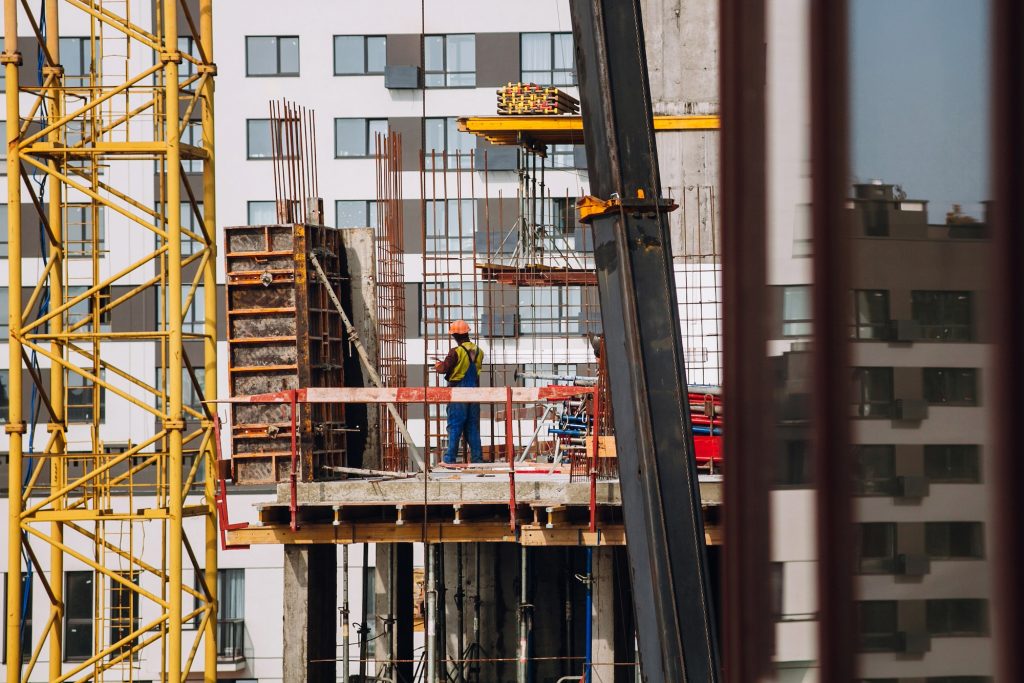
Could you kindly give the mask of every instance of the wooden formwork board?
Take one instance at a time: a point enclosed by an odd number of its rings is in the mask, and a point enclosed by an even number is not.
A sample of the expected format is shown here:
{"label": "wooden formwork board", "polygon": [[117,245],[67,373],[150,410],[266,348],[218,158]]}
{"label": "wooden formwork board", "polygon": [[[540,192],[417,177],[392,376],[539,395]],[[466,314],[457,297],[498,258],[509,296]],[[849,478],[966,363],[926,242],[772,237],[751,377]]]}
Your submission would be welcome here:
{"label": "wooden formwork board", "polygon": [[[315,251],[336,293],[341,297],[344,252],[337,228],[300,224],[225,227],[229,394],[233,397],[311,387],[344,387],[343,323],[318,279],[307,277],[307,255]],[[231,443],[232,477],[238,484],[264,484],[287,481],[292,461],[291,408],[288,404],[240,404],[231,404]],[[328,467],[345,466],[345,416],[342,404],[299,404],[296,408],[298,481],[337,478]]]}

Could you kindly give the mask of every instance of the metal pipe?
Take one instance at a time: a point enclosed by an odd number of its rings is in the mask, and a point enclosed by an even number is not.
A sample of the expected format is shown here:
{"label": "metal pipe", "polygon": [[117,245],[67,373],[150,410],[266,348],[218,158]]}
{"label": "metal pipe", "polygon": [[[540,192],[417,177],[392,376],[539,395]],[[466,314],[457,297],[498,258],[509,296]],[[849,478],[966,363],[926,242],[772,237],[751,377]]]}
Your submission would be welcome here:
{"label": "metal pipe", "polygon": [[[473,628],[474,635],[473,644],[475,651],[479,651],[480,647],[481,629],[481,596],[480,592],[481,570],[480,554],[481,544],[477,543],[475,546],[475,573],[476,591],[474,597],[474,605]],[[481,666],[479,662],[475,661],[471,669],[474,683],[479,683]]]}
{"label": "metal pipe", "polygon": [[457,589],[454,598],[457,611],[457,621],[458,625],[457,632],[456,673],[456,683],[464,683],[465,675],[463,659],[464,655],[464,637],[465,625],[464,602],[464,576],[463,572],[464,544],[459,542],[456,547],[457,553]]}
{"label": "metal pipe", "polygon": [[444,563],[444,545],[438,545],[435,557],[436,567],[435,579],[437,612],[436,617],[437,625],[436,630],[437,634],[437,658],[439,679],[448,682],[449,676],[447,649],[447,627],[446,616],[447,612]]}
{"label": "metal pipe", "polygon": [[349,596],[349,544],[342,544],[342,604],[340,609],[342,644],[342,683],[348,683],[350,676],[350,619]]}
{"label": "metal pipe", "polygon": [[168,2],[163,5],[164,17],[164,82],[166,142],[167,220],[167,303],[169,398],[164,426],[168,433],[167,481],[169,486],[168,507],[168,584],[167,667],[169,672],[180,672],[182,663],[182,587],[183,501],[182,488],[183,462],[183,414],[182,257],[180,133],[179,128],[179,64],[172,58],[178,51],[177,4]]}
{"label": "metal pipe", "polygon": [[[216,400],[218,396],[217,312],[218,306],[217,277],[216,241],[217,237],[215,142],[214,107],[214,80],[211,76],[203,82],[201,109],[201,127],[202,145],[207,154],[203,164],[203,222],[208,228],[208,248],[212,256],[205,261],[203,275],[204,319],[204,397],[208,400]],[[205,633],[205,662],[215,662],[217,658],[218,576],[218,529],[215,508],[211,506],[205,522],[205,579],[211,594],[211,610]],[[212,69],[214,57],[212,12],[213,0],[199,0],[200,43],[205,66]],[[206,455],[206,468],[204,486],[206,500],[213,501],[216,497],[217,475],[216,464],[219,433],[215,432]],[[216,683],[217,677],[216,666],[204,666],[204,683]]]}
{"label": "metal pipe", "polygon": [[529,602],[529,577],[528,550],[527,546],[521,546],[520,555],[520,593],[519,616],[519,650],[517,662],[517,683],[527,683],[529,675],[530,642],[532,627],[532,606]]}
{"label": "metal pipe", "polygon": [[[436,628],[437,607],[436,584],[436,573],[435,562],[438,544],[426,544],[425,579],[426,586],[425,595],[425,629],[426,683],[437,683],[437,648],[436,641],[437,637]],[[21,683],[15,680],[8,683]]]}
{"label": "metal pipe", "polygon": [[17,0],[4,0],[4,60],[7,116],[5,133],[7,150],[8,269],[9,275],[8,298],[9,360],[9,400],[7,427],[9,434],[9,477],[7,591],[6,621],[7,683],[20,683],[21,656],[20,611],[22,596],[20,547],[21,543],[20,520],[22,509],[22,440],[24,429],[22,418],[22,374],[21,343],[15,333],[21,330],[21,287],[22,279],[21,256],[21,184],[19,180],[19,154],[15,146],[20,137],[19,116],[12,114],[19,111],[19,81],[17,45]]}
{"label": "metal pipe", "polygon": [[586,553],[586,574],[584,580],[586,588],[585,617],[585,652],[583,677],[584,683],[591,683],[591,677],[593,645],[593,549],[588,547]]}
{"label": "metal pipe", "polygon": [[362,617],[359,630],[359,676],[361,682],[366,680],[366,673],[368,638],[369,629],[368,624],[368,581],[366,580],[368,565],[368,544],[364,542],[363,547],[362,567],[363,579],[361,583],[361,607]]}
{"label": "metal pipe", "polygon": [[[53,181],[50,185],[47,218],[50,228],[50,239],[56,238],[57,242],[50,244],[49,254],[53,266],[49,272],[49,300],[62,299],[64,290],[63,253],[63,186]],[[50,374],[50,402],[53,409],[52,439],[47,450],[48,454],[61,454],[66,452],[66,436],[64,371],[53,367]],[[62,674],[64,611],[57,609],[54,614],[49,637],[49,678],[55,680]],[[59,13],[57,0],[46,0],[45,48],[54,63],[60,64]],[[57,545],[52,545],[50,556],[50,585],[55,603],[63,604],[64,576],[64,554]],[[59,489],[64,485],[67,465],[65,458],[50,458],[51,491]],[[64,316],[54,316],[49,322],[49,333],[55,337],[49,348],[54,355],[63,355],[63,346],[56,340],[64,331]],[[63,116],[63,98],[61,89],[54,88],[48,105],[49,111],[48,123],[52,124]],[[58,544],[64,542],[64,524],[55,520],[51,525],[51,535]],[[48,137],[48,141],[59,147],[63,129],[55,129]],[[63,86],[62,75],[53,72],[51,86]],[[53,508],[57,511],[65,506],[61,498],[54,501]],[[51,160],[50,165],[55,167],[56,162]]]}

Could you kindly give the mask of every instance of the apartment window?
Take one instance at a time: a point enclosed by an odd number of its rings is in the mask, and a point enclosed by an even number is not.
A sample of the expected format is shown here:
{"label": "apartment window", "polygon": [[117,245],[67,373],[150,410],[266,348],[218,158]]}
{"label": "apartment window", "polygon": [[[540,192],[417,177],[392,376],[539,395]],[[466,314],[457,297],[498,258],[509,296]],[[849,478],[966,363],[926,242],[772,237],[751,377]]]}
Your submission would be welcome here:
{"label": "apartment window", "polygon": [[857,471],[855,482],[855,494],[865,496],[890,496],[895,494],[895,447],[891,445],[860,445],[855,447],[855,459]]}
{"label": "apartment window", "polygon": [[[181,132],[180,142],[184,144],[199,148],[203,148],[202,131],[202,125],[201,120],[192,119],[187,122]],[[198,159],[185,159],[183,158],[181,162],[186,173],[203,173],[203,161]],[[183,60],[182,65],[191,63]]]}
{"label": "apartment window", "polygon": [[887,290],[853,290],[853,313],[852,338],[863,340],[881,340],[886,339],[890,321],[890,315],[889,294]]}
{"label": "apartment window", "polygon": [[473,248],[474,233],[476,224],[476,201],[472,199],[450,199],[446,200],[427,200],[426,205],[425,248],[426,253],[446,253],[471,252]]}
{"label": "apartment window", "polygon": [[471,153],[475,150],[476,142],[474,135],[460,131],[457,126],[457,120],[454,116],[445,118],[424,118],[424,161],[427,169],[435,168],[470,169],[471,160]]}
{"label": "apartment window", "polygon": [[195,334],[205,334],[206,330],[205,311],[205,287],[201,285],[197,287],[191,302],[187,309],[184,308],[188,300],[188,297],[191,289],[191,285],[182,285],[183,327],[183,332]]}
{"label": "apartment window", "polygon": [[[22,604],[19,612],[25,617],[22,621],[21,638],[21,661],[28,661],[31,656],[33,647],[32,634],[32,582],[27,581],[27,574],[22,572],[21,591]],[[3,582],[3,621],[4,631],[6,635],[7,617],[8,612],[7,605],[8,594],[7,589],[7,573],[2,574]],[[0,663],[6,664],[6,647],[3,647]]]}
{"label": "apartment window", "polygon": [[273,143],[271,133],[271,123],[269,119],[247,119],[247,159],[272,159],[274,155]]}
{"label": "apartment window", "polygon": [[474,282],[443,282],[436,281],[422,283],[421,312],[422,328],[421,333],[427,336],[446,336],[451,320],[462,319],[468,322],[472,330],[476,328],[476,291]]}
{"label": "apartment window", "polygon": [[[0,162],[6,161],[6,145],[0,145]],[[0,120],[0,129],[6,130],[6,121],[1,119]],[[6,174],[6,163],[0,169],[0,174]],[[4,134],[6,135],[6,131]]]}
{"label": "apartment window", "polygon": [[578,334],[580,316],[582,309],[581,287],[521,287],[518,291],[518,305],[520,324],[520,333],[524,335],[547,335]]}
{"label": "apartment window", "polygon": [[474,87],[476,83],[475,56],[475,34],[453,34],[451,35],[433,35],[424,37],[424,78],[426,87]]}
{"label": "apartment window", "polygon": [[[183,406],[189,408],[198,413],[202,413],[201,395],[189,373],[187,367],[182,367],[182,396]],[[157,398],[157,408],[161,410],[169,399],[164,379],[167,373],[165,369],[157,369],[155,387],[160,394]],[[200,389],[204,389],[205,368],[199,367],[194,369],[196,378]],[[185,419],[191,419],[187,415]]]}
{"label": "apartment window", "polygon": [[893,573],[895,567],[896,557],[897,533],[896,523],[863,523],[858,525],[858,569],[861,574]]}
{"label": "apartment window", "polygon": [[386,63],[386,36],[334,36],[334,75],[350,75],[383,74]]}
{"label": "apartment window", "polygon": [[[195,42],[191,36],[179,36],[177,40],[178,50],[183,54],[199,58],[195,48]],[[183,81],[195,76],[197,72],[197,66],[192,62],[184,58],[179,65],[179,78]]]}
{"label": "apartment window", "polygon": [[376,200],[337,200],[335,203],[336,227],[342,228],[347,227],[376,227],[378,206]]}
{"label": "apartment window", "polygon": [[98,406],[94,401],[95,388],[93,382],[74,372],[68,372],[66,379],[67,402],[66,400],[68,423],[91,423],[95,417],[102,423],[105,418],[105,387],[98,386]]}
{"label": "apartment window", "polygon": [[61,37],[59,41],[60,62],[64,69],[64,82],[66,87],[84,87],[90,85],[90,73],[92,69],[92,52],[89,37]]}
{"label": "apartment window", "polygon": [[69,662],[84,661],[93,654],[93,619],[94,575],[92,571],[71,571],[65,573],[65,586],[64,595],[65,611],[64,634],[64,659]]}
{"label": "apartment window", "polygon": [[387,135],[388,125],[387,119],[337,118],[335,122],[335,158],[356,157],[366,157],[375,154],[375,134]]}
{"label": "apartment window", "polygon": [[7,287],[0,287],[0,332],[1,338],[6,339],[9,337],[9,333],[8,314],[9,310],[8,289]]}
{"label": "apartment window", "polygon": [[583,147],[579,145],[569,144],[551,144],[547,146],[546,156],[542,159],[541,163],[545,168],[554,169],[570,169],[577,168],[577,149]]}
{"label": "apartment window", "polygon": [[889,652],[896,651],[899,646],[898,621],[898,602],[891,600],[858,602],[858,610],[861,652]]}
{"label": "apartment window", "polygon": [[977,370],[972,368],[922,368],[924,398],[931,404],[958,406],[974,406],[978,405],[977,382]]}
{"label": "apartment window", "polygon": [[[0,204],[0,258],[6,258],[8,255],[8,219],[7,204]],[[0,129],[3,126],[4,122],[0,121]]]}
{"label": "apartment window", "polygon": [[782,336],[787,337],[803,337],[810,336],[812,332],[811,295],[811,288],[807,285],[782,286]]}
{"label": "apartment window", "polygon": [[981,559],[983,555],[984,536],[982,522],[925,522],[925,541],[926,553],[933,559]]}
{"label": "apartment window", "polygon": [[277,210],[275,201],[247,201],[247,225],[272,225],[277,224]]}
{"label": "apartment window", "polygon": [[573,43],[572,34],[568,32],[562,33],[521,33],[521,81],[542,85],[565,86],[576,84]]}
{"label": "apartment window", "polygon": [[970,292],[960,291],[911,291],[912,303],[912,318],[920,324],[922,337],[928,340],[962,342],[970,341],[972,336],[972,297]]}
{"label": "apartment window", "polygon": [[811,483],[809,444],[805,439],[780,441],[778,448],[778,461],[775,476],[775,485],[780,488],[798,488],[805,487]]}
{"label": "apartment window", "polygon": [[[73,331],[80,332],[91,331],[93,327],[93,319],[97,306],[101,311],[99,315],[99,331],[110,332],[111,326],[112,310],[102,310],[110,304],[110,287],[104,287],[97,294],[86,298],[67,309],[66,316],[66,324],[70,327],[83,323],[81,327]],[[69,286],[66,291],[69,299],[83,295],[90,288],[83,286]]]}
{"label": "apartment window", "polygon": [[9,370],[5,369],[0,371],[0,415],[4,420],[6,422],[8,416],[9,406]]}
{"label": "apartment window", "polygon": [[104,208],[95,204],[76,203],[66,205],[64,218],[67,236],[65,247],[67,256],[71,258],[80,257],[92,257],[96,253],[102,253],[104,246]]}
{"label": "apartment window", "polygon": [[299,76],[299,36],[246,36],[246,76]]}
{"label": "apartment window", "polygon": [[979,599],[935,599],[926,601],[926,624],[929,635],[934,636],[982,636],[987,635],[987,605],[985,600]]}
{"label": "apartment window", "polygon": [[[125,639],[139,628],[139,594],[133,588],[110,578],[109,611],[109,634],[111,646]],[[124,653],[137,644],[138,640],[137,636],[123,644],[111,654],[112,658]],[[138,582],[138,572],[116,572],[119,576],[137,586]],[[138,651],[132,655],[131,659],[138,659]]]}
{"label": "apartment window", "polygon": [[551,234],[554,236],[567,238],[574,235],[578,226],[576,206],[577,197],[554,197],[548,200],[549,210],[548,216],[550,220]]}
{"label": "apartment window", "polygon": [[854,415],[858,417],[871,418],[883,418],[890,417],[893,399],[893,369],[880,367],[862,367],[853,369],[853,379],[852,383],[853,395]]}
{"label": "apartment window", "polygon": [[924,464],[925,474],[932,483],[979,483],[981,479],[979,445],[924,445]]}
{"label": "apartment window", "polygon": [[218,638],[218,659],[236,661],[244,658],[244,614],[245,580],[244,568],[218,569],[218,614],[217,618]]}

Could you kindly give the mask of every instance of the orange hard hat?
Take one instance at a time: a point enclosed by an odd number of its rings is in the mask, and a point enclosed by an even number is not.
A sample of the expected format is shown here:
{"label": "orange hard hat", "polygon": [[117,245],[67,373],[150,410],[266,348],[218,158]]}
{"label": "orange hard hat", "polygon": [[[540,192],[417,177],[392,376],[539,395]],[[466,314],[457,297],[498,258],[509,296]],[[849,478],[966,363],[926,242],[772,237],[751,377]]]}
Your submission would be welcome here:
{"label": "orange hard hat", "polygon": [[467,322],[463,320],[457,320],[450,324],[449,331],[450,334],[467,334],[470,332],[470,328]]}

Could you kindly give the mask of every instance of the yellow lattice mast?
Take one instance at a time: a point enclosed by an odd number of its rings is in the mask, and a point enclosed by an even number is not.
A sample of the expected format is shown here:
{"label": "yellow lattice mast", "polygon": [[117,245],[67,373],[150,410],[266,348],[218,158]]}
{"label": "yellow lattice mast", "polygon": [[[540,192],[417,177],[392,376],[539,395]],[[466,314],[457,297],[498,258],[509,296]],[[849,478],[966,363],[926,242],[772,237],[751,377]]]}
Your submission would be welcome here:
{"label": "yellow lattice mast", "polygon": [[[165,681],[183,681],[203,646],[206,681],[216,681],[216,587],[215,448],[213,419],[200,400],[216,400],[216,292],[212,0],[198,0],[198,17],[183,0],[44,0],[45,21],[20,0],[3,0],[9,238],[9,544],[7,550],[7,683],[46,677],[50,680],[133,680],[143,661]],[[64,578],[69,565],[94,572],[93,654],[76,663],[64,663]],[[51,608],[22,666],[22,573],[34,575]],[[105,446],[104,396],[122,404],[118,419],[151,426],[150,432],[119,451]],[[19,87],[18,25],[36,36],[42,61],[40,87]],[[42,268],[23,268],[23,206],[34,206],[43,229]],[[70,16],[89,29],[76,59],[84,66],[71,76],[62,65],[60,19]],[[108,320],[138,303],[157,301],[159,315],[131,316],[130,331],[111,331]],[[131,264],[105,257],[107,244],[153,245],[133,254]],[[140,346],[154,351],[154,375],[141,373],[131,359]],[[186,187],[184,163],[202,168],[202,194]],[[132,191],[154,167],[157,179],[153,201]],[[202,138],[181,139],[199,117]],[[49,662],[48,675],[33,671],[44,652]],[[71,412],[77,422],[88,422],[68,438]],[[33,392],[36,415],[22,410]],[[28,450],[33,433],[46,447]],[[195,619],[200,627],[183,632],[183,624]],[[202,542],[189,542],[187,525]],[[103,240],[104,214],[109,235]]]}

